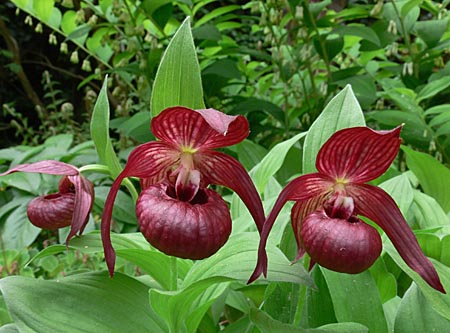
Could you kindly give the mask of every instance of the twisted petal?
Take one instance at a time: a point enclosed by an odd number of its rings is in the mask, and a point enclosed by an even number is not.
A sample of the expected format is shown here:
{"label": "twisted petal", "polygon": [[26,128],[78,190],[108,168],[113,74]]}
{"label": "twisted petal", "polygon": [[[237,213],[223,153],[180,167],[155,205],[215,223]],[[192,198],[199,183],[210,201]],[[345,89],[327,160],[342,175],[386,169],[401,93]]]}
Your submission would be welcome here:
{"label": "twisted petal", "polygon": [[213,109],[199,110],[194,110],[183,107],[172,107],[165,110],[152,120],[151,129],[154,135],[162,141],[177,147],[188,147],[194,149],[211,149],[233,145],[240,142],[248,136],[249,132],[249,124],[245,117],[241,116],[230,116]]}
{"label": "twisted petal", "polygon": [[370,185],[362,184],[347,186],[348,193],[354,198],[357,213],[370,219],[377,224],[383,229],[394,245],[398,252],[407,264],[415,271],[431,286],[435,289],[444,293],[446,293],[441,283],[438,275],[432,264],[423,253],[415,237],[393,199],[385,192],[381,189]]}
{"label": "twisted petal", "polygon": [[265,217],[261,200],[257,191],[249,175],[243,166],[234,158],[223,153],[214,151],[210,151],[202,153],[199,159],[198,167],[202,175],[206,180],[206,182],[224,186],[229,188],[238,194],[247,207],[253,218],[260,232],[261,232]]}
{"label": "twisted petal", "polygon": [[163,179],[166,175],[168,170],[179,158],[179,152],[172,146],[163,142],[149,142],[136,147],[131,153],[123,171],[118,176],[113,183],[107,197],[102,215],[101,232],[106,261],[110,275],[112,276],[114,272],[115,258],[115,253],[111,242],[110,235],[111,221],[114,202],[123,179],[127,177],[133,177],[146,178],[146,187]]}
{"label": "twisted petal", "polygon": [[[282,190],[269,215],[264,223],[258,250],[258,261],[255,269],[248,282],[250,283],[257,279],[262,274],[267,275],[267,255],[265,249],[268,236],[277,217],[282,208],[288,200],[295,200],[299,201],[306,200],[320,200],[320,198],[331,191],[333,183],[328,177],[318,173],[314,173],[301,176],[293,180]],[[310,202],[309,205],[314,206],[314,202]]]}
{"label": "twisted petal", "polygon": [[69,180],[74,184],[75,190],[74,210],[73,213],[70,233],[68,235],[66,239],[66,245],[68,245],[70,239],[78,233],[82,233],[89,219],[89,214],[92,208],[94,201],[94,188],[92,183],[81,175],[75,176],[68,176]]}
{"label": "twisted petal", "polygon": [[62,175],[73,176],[79,173],[77,168],[69,164],[62,162],[54,160],[46,160],[28,164],[22,164],[18,165],[3,173],[0,176],[2,176],[16,172],[22,172],[41,173],[55,175]]}
{"label": "twisted petal", "polygon": [[375,131],[366,127],[357,127],[344,129],[337,132],[323,145],[318,154],[316,162],[316,167],[318,171],[337,179],[346,179],[355,183],[363,183],[374,179],[378,177],[386,171],[398,153],[401,141],[400,136],[401,126],[389,131]]}
{"label": "twisted petal", "polygon": [[[322,194],[306,200],[301,201],[297,201],[294,205],[291,211],[291,218],[293,230],[296,239],[298,250],[298,252],[295,260],[299,260],[304,255],[305,251],[302,244],[300,237],[301,228],[303,220],[310,214],[316,210],[323,205],[324,200],[328,195],[327,191]],[[314,261],[311,261],[312,266]]]}

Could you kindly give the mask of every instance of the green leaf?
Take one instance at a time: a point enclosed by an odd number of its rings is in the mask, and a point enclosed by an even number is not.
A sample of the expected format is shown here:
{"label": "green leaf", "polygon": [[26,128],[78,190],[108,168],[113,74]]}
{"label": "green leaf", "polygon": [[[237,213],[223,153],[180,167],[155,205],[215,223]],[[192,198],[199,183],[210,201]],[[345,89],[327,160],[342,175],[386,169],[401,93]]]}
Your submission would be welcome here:
{"label": "green leaf", "polygon": [[282,142],[275,145],[263,159],[260,163],[255,166],[251,171],[252,178],[257,189],[258,189],[259,193],[263,192],[269,180],[282,166],[286,156],[291,147],[308,133],[303,132],[296,135],[290,139]]}
{"label": "green leaf", "polygon": [[311,329],[307,329],[297,326],[289,324],[283,323],[270,317],[270,316],[261,310],[254,308],[250,310],[250,319],[262,333],[311,333],[315,332],[320,333],[368,333],[368,328],[360,324],[351,322],[343,323],[329,324],[316,328]]}
{"label": "green leaf", "polygon": [[414,283],[407,291],[404,296],[399,307],[395,321],[395,332],[398,333],[423,332],[450,332],[450,321],[449,321],[441,316],[432,308],[427,300]]}
{"label": "green leaf", "polygon": [[406,2],[403,2],[401,9],[401,16],[404,18],[406,18],[409,12],[413,9],[419,5],[424,1],[422,0],[410,0]]}
{"label": "green leaf", "polygon": [[228,286],[230,278],[221,277],[214,277],[196,282],[184,289],[174,292],[168,292],[150,289],[150,303],[155,312],[159,314],[160,317],[164,319],[170,328],[170,332],[185,333],[196,332],[199,323],[201,319],[210,306],[217,298],[221,296]]}
{"label": "green leaf", "polygon": [[406,264],[397,252],[391,242],[386,237],[383,241],[383,248],[395,262],[417,285],[426,298],[430,303],[434,310],[447,319],[450,320],[450,295],[447,291],[450,291],[450,268],[432,259],[431,260],[438,273],[444,288],[447,292],[447,294],[443,294],[437,291],[430,286],[414,271]]}
{"label": "green leaf", "polygon": [[[259,234],[256,232],[243,232],[231,237],[225,245],[214,255],[202,261],[197,261],[187,275],[183,282],[183,286],[187,286],[197,281],[207,278],[221,276],[243,281],[247,281],[254,269],[257,257],[257,250],[259,242]],[[269,243],[267,246],[268,262],[269,260],[267,280],[272,281],[290,282],[309,285],[307,286],[315,287],[309,275],[300,264],[291,265],[289,261],[277,247]]]}
{"label": "green leaf", "polygon": [[420,229],[428,229],[448,225],[450,224],[450,219],[445,213],[442,208],[435,199],[415,189],[413,203],[408,213],[408,217],[412,215],[412,218],[408,218],[408,220],[413,220],[417,225]]}
{"label": "green leaf", "polygon": [[434,20],[420,21],[415,24],[415,28],[420,38],[426,43],[429,48],[431,48],[437,45],[445,32],[446,32],[448,23],[448,19],[443,19],[439,20]]}
{"label": "green leaf", "polygon": [[380,296],[374,280],[368,271],[358,274],[353,275],[334,272],[321,267],[321,270],[327,283],[334,306],[336,317],[339,322],[357,322],[366,326],[370,332],[384,333],[388,331],[387,323],[385,318]]}
{"label": "green leaf", "polygon": [[201,79],[200,69],[197,58],[193,39],[190,27],[190,21],[188,16],[174,35],[165,52],[162,59],[156,75],[151,98],[151,110],[152,116],[156,116],[163,110],[169,107],[178,106],[183,106],[195,109],[205,109]]}
{"label": "green leaf", "polygon": [[162,320],[153,312],[148,303],[148,287],[134,279],[117,272],[114,278],[110,278],[106,272],[97,272],[71,276],[57,281],[40,280],[18,276],[12,276],[0,280],[0,289],[13,319],[20,332],[59,332],[63,331],[67,333],[98,332],[122,333],[127,332],[169,332]]}
{"label": "green leaf", "polygon": [[392,178],[378,185],[389,194],[395,201],[399,207],[403,215],[408,211],[413,202],[414,196],[413,189],[409,180],[406,174],[402,174]]}
{"label": "green leaf", "polygon": [[[168,256],[156,250],[132,249],[118,249],[116,252],[117,256],[122,258],[138,266],[157,281],[164,289],[169,290],[170,288],[171,264],[171,258]],[[192,264],[190,264],[188,260],[177,259],[177,266],[178,270],[182,270],[184,272],[188,271]]]}
{"label": "green leaf", "polygon": [[109,167],[111,175],[114,179],[121,172],[122,168],[112,146],[111,140],[109,134],[109,122],[110,114],[109,103],[107,95],[107,77],[105,77],[102,88],[95,104],[92,116],[90,127],[91,136],[94,142],[101,163]]}
{"label": "green leaf", "polygon": [[424,100],[433,97],[450,86],[450,76],[445,76],[441,78],[433,81],[427,84],[418,92],[417,97],[417,102],[419,103]]}
{"label": "green leaf", "polygon": [[408,167],[415,175],[418,179],[421,186],[424,192],[436,199],[436,200],[442,207],[447,214],[450,210],[450,197],[449,193],[450,183],[450,170],[431,156],[427,154],[415,151],[405,146],[400,147],[406,153],[406,163]]}
{"label": "green leaf", "polygon": [[47,22],[51,15],[54,7],[55,1],[53,0],[36,0],[34,1],[33,2],[33,9],[36,15],[41,21],[46,22]]}
{"label": "green leaf", "polygon": [[364,116],[360,106],[352,90],[351,86],[348,85],[332,99],[311,126],[305,138],[303,160],[303,173],[316,172],[315,163],[317,154],[321,147],[329,138],[332,134],[341,129],[349,127],[365,126]]}
{"label": "green leaf", "polygon": [[363,25],[346,25],[334,30],[335,31],[332,32],[337,33],[343,37],[350,35],[351,36],[356,36],[368,41],[378,46],[380,46],[380,40],[378,36],[374,30],[370,28]]}

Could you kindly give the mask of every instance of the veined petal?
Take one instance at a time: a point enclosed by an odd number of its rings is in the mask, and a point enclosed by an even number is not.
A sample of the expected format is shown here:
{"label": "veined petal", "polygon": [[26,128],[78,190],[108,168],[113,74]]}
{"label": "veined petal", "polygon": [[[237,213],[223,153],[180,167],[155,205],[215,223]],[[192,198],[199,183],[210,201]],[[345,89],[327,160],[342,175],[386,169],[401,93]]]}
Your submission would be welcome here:
{"label": "veined petal", "polygon": [[46,160],[28,164],[20,164],[1,174],[0,175],[1,176],[7,175],[16,172],[22,172],[41,173],[55,175],[62,175],[73,176],[79,173],[77,168],[69,164],[62,162],[54,160]]}
{"label": "veined petal", "polygon": [[310,214],[315,211],[322,206],[329,193],[325,192],[323,194],[307,199],[308,200],[297,201],[294,205],[291,211],[291,218],[293,230],[296,240],[298,248],[298,252],[296,260],[301,258],[305,252],[301,243],[300,237],[301,227],[303,220]]}
{"label": "veined petal", "polygon": [[234,158],[223,153],[214,151],[208,151],[210,152],[205,152],[198,156],[198,162],[197,167],[204,178],[204,182],[228,187],[238,194],[247,207],[253,218],[260,232],[261,232],[265,217],[261,199],[248,173],[242,165]]}
{"label": "veined petal", "polygon": [[104,249],[105,257],[110,276],[114,275],[115,256],[115,252],[112,246],[110,237],[111,221],[114,202],[123,180],[127,177],[137,177],[147,179],[147,186],[151,185],[150,181],[157,182],[163,180],[166,176],[168,169],[179,160],[179,152],[172,146],[164,142],[159,142],[153,141],[141,145],[137,147],[131,152],[126,165],[123,170],[118,176],[113,183],[108,194],[103,210],[101,228],[102,241]]}
{"label": "veined petal", "polygon": [[77,232],[82,233],[89,219],[89,214],[92,208],[94,201],[94,188],[92,183],[88,180],[82,176],[76,175],[78,176],[68,176],[69,180],[74,184],[75,190],[74,210],[72,218],[71,229],[69,234],[66,240],[66,246],[72,237],[76,235]]}
{"label": "veined petal", "polygon": [[401,126],[389,131],[376,131],[366,127],[357,127],[344,129],[339,131],[332,135],[328,141],[323,145],[318,154],[316,162],[316,167],[319,172],[326,174],[336,179],[345,179],[355,183],[363,183],[375,179],[384,173],[388,168],[396,156],[400,146],[401,140],[399,136],[402,127]]}
{"label": "veined petal", "polygon": [[435,268],[422,251],[413,233],[401,213],[393,199],[383,190],[377,187],[365,184],[358,184],[345,187],[348,194],[354,198],[355,202],[355,209],[356,213],[366,217],[376,223],[383,229],[394,245],[398,252],[407,264],[415,271],[431,286],[438,291],[445,292]]}
{"label": "veined petal", "polygon": [[293,180],[282,190],[269,215],[264,223],[258,250],[258,259],[256,267],[249,280],[248,283],[250,283],[257,279],[262,274],[267,275],[267,256],[265,248],[269,234],[278,215],[282,208],[288,200],[306,200],[324,195],[332,189],[333,182],[327,177],[318,173],[314,173],[301,176]]}
{"label": "veined petal", "polygon": [[241,116],[230,116],[214,109],[198,110],[194,110],[183,107],[172,107],[165,110],[152,120],[151,129],[154,135],[161,140],[178,147],[187,147],[193,149],[211,149],[233,145],[240,142],[248,136],[249,132],[249,124],[245,117]]}
{"label": "veined petal", "polygon": [[147,178],[152,179],[155,183],[166,177],[168,169],[179,160],[180,154],[174,147],[164,142],[154,141],[142,144],[135,148],[130,154],[123,171],[124,177],[130,177]]}

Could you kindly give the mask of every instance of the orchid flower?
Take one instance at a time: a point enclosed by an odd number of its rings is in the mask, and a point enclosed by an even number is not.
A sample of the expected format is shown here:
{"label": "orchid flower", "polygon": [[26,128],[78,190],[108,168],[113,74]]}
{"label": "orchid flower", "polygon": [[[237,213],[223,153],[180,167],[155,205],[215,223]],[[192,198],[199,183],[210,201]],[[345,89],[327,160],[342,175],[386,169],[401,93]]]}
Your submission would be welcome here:
{"label": "orchid flower", "polygon": [[94,191],[93,184],[81,175],[76,167],[59,161],[51,160],[46,160],[29,164],[20,164],[1,174],[0,176],[6,175],[16,172],[25,172],[38,173],[62,176],[59,184],[57,193],[50,194],[41,196],[31,200],[27,207],[27,214],[29,219],[32,224],[40,228],[47,229],[59,229],[70,225],[71,229],[66,240],[66,244],[78,233],[82,233],[89,219],[89,214],[92,208],[94,200]]}
{"label": "orchid flower", "polygon": [[235,191],[247,206],[260,232],[265,218],[261,200],[245,168],[235,159],[214,149],[233,145],[242,141],[249,133],[249,122],[242,116],[230,116],[213,109],[195,110],[183,107],[173,107],[164,110],[151,121],[152,134],[161,141],[153,141],[140,145],[132,151],[124,168],[113,183],[105,203],[101,228],[106,260],[111,277],[114,273],[115,255],[110,238],[111,219],[114,201],[123,179],[127,177],[138,177],[141,181],[142,191],[136,203],[136,213],[141,231],[150,244],[166,254],[182,258],[197,259],[205,258],[216,252],[227,240],[231,231],[231,219],[227,205],[218,193],[206,187],[210,184],[225,186]]}
{"label": "orchid flower", "polygon": [[338,131],[323,145],[318,154],[316,161],[317,172],[303,175],[291,181],[282,191],[264,224],[258,251],[258,262],[249,282],[256,280],[262,274],[267,275],[267,257],[265,249],[268,236],[278,214],[288,200],[296,201],[291,213],[291,220],[298,247],[297,259],[301,258],[306,251],[310,256],[312,265],[316,263],[335,271],[349,273],[358,273],[370,267],[380,254],[382,246],[380,237],[376,229],[362,221],[358,216],[363,216],[373,221],[386,233],[405,262],[435,289],[445,293],[436,270],[422,251],[414,235],[393,199],[383,189],[365,183],[378,177],[386,171],[396,156],[400,147],[400,127],[387,131],[375,131],[366,127],[355,127]]}

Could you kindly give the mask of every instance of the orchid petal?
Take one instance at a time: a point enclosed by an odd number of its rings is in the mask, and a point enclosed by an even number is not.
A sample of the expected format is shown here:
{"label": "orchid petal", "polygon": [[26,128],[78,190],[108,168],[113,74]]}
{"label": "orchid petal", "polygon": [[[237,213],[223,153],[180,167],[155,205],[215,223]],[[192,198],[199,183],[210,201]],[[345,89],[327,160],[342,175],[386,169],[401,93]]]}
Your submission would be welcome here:
{"label": "orchid petal", "polygon": [[293,231],[295,236],[298,248],[298,254],[296,259],[300,259],[305,252],[301,243],[300,236],[301,228],[303,220],[310,214],[315,211],[322,206],[325,200],[329,193],[325,192],[323,194],[307,199],[308,200],[297,201],[294,205],[291,211],[291,218]]}
{"label": "orchid petal", "polygon": [[152,178],[154,182],[158,182],[166,177],[168,169],[176,163],[179,159],[179,152],[170,145],[164,142],[153,141],[137,146],[130,154],[128,160],[122,172],[124,177]]}
{"label": "orchid petal", "polygon": [[104,205],[101,227],[101,232],[106,262],[111,277],[114,273],[115,257],[115,252],[112,246],[110,234],[112,214],[114,202],[123,180],[127,177],[134,177],[145,178],[148,187],[151,183],[160,181],[166,177],[168,169],[179,160],[179,152],[170,145],[164,142],[159,142],[153,141],[141,145],[135,148],[130,154],[127,163],[122,171],[115,180],[111,187]]}
{"label": "orchid petal", "polygon": [[153,119],[151,125],[152,133],[158,138],[164,142],[179,147],[194,149],[210,149],[234,145],[240,142],[248,136],[249,132],[249,125],[247,120],[242,116],[230,116],[213,109],[201,110],[194,110],[183,107],[174,107],[166,109]]}
{"label": "orchid petal", "polygon": [[89,219],[89,214],[92,208],[94,201],[94,190],[93,185],[90,181],[83,177],[78,175],[76,176],[68,176],[69,180],[74,184],[75,188],[75,192],[74,209],[72,218],[71,229],[69,234],[66,239],[67,247],[70,240],[77,232],[82,233]]}
{"label": "orchid petal", "polygon": [[337,179],[345,179],[355,183],[363,183],[375,179],[384,173],[388,168],[396,156],[400,146],[401,140],[399,136],[401,130],[401,126],[389,131],[375,131],[366,127],[357,127],[344,129],[337,132],[323,145],[318,154],[316,162],[316,167],[318,171]]}
{"label": "orchid petal", "polygon": [[392,242],[400,255],[409,266],[415,271],[431,286],[438,291],[445,292],[435,268],[422,251],[414,235],[393,199],[383,190],[377,187],[365,184],[352,185],[347,187],[348,194],[355,199],[355,203],[356,213],[366,217],[370,219],[381,227]]}
{"label": "orchid petal", "polygon": [[20,172],[41,173],[55,175],[62,175],[73,176],[79,173],[77,168],[69,164],[62,162],[54,160],[46,160],[28,164],[21,164],[16,166],[1,174],[0,175],[1,176],[7,175],[16,172]]}
{"label": "orchid petal", "polygon": [[264,223],[258,250],[258,261],[255,269],[248,282],[250,283],[257,279],[262,274],[267,275],[267,255],[265,249],[268,237],[268,236],[279,213],[287,201],[292,200],[306,200],[324,195],[332,189],[332,182],[325,176],[318,173],[314,173],[301,176],[293,180],[282,190],[269,215]]}
{"label": "orchid petal", "polygon": [[206,182],[227,187],[237,193],[247,207],[253,218],[259,230],[261,232],[265,217],[261,200],[257,191],[248,173],[242,165],[234,158],[223,153],[214,151],[209,152],[205,152],[200,155],[197,167],[202,175],[202,176],[206,178]]}

